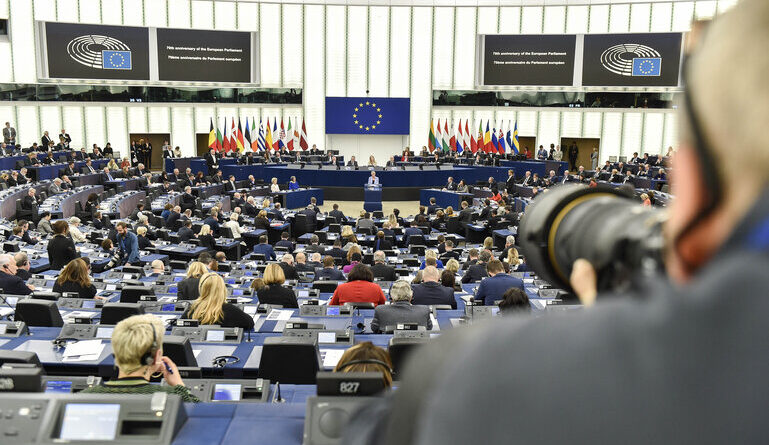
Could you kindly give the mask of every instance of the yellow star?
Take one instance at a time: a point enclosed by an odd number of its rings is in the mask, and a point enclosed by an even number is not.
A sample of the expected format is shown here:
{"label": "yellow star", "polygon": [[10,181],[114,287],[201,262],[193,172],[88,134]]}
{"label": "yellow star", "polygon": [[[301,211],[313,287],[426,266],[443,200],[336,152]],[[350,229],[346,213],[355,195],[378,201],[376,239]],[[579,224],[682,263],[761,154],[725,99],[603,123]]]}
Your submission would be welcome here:
{"label": "yellow star", "polygon": [[357,118],[357,114],[353,114],[354,119],[356,116]]}
{"label": "yellow star", "polygon": [[366,104],[367,105],[369,105],[371,103],[367,101]]}
{"label": "yellow star", "polygon": [[355,108],[354,110],[355,112],[359,111],[359,108]]}
{"label": "yellow star", "polygon": [[371,107],[376,107],[376,104],[374,103],[370,104],[373,106]]}
{"label": "yellow star", "polygon": [[359,123],[358,120],[355,120],[354,123],[357,124]]}
{"label": "yellow star", "polygon": [[363,103],[359,103],[359,106],[362,107],[363,105]]}
{"label": "yellow star", "polygon": [[367,131],[369,131],[369,127],[367,125],[366,130]]}
{"label": "yellow star", "polygon": [[361,125],[359,125],[359,128],[361,129],[364,127]]}
{"label": "yellow star", "polygon": [[377,124],[380,124],[381,123],[378,119],[377,122]]}
{"label": "yellow star", "polygon": [[382,115],[380,114],[377,116],[380,118],[382,118]]}
{"label": "yellow star", "polygon": [[381,112],[381,109],[379,108],[377,108],[377,112]]}
{"label": "yellow star", "polygon": [[372,125],[372,129],[375,129],[376,127],[376,125]]}

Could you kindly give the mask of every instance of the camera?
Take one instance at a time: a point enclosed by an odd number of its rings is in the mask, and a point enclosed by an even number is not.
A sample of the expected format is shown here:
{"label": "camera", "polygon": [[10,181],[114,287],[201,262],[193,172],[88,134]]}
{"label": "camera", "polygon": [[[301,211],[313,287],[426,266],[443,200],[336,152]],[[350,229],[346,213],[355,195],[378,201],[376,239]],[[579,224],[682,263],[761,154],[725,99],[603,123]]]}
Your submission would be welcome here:
{"label": "camera", "polygon": [[518,239],[523,254],[529,266],[542,278],[557,287],[573,292],[569,281],[574,261],[580,258],[588,260],[596,270],[598,290],[619,292],[630,291],[637,279],[655,274],[663,269],[663,256],[664,240],[662,230],[665,214],[662,210],[642,206],[627,192],[607,186],[592,188],[582,185],[564,185],[555,187],[534,199],[527,208],[519,224]]}

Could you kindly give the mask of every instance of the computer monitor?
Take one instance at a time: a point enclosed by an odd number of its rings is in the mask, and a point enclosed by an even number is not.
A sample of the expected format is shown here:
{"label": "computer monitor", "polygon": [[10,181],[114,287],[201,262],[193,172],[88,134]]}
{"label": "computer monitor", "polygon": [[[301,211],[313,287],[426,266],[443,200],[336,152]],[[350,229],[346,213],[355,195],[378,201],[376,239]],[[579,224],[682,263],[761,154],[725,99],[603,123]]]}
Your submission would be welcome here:
{"label": "computer monitor", "polygon": [[120,404],[94,403],[68,403],[65,407],[58,439],[73,441],[109,441],[114,440],[117,434],[117,429],[120,412]]}

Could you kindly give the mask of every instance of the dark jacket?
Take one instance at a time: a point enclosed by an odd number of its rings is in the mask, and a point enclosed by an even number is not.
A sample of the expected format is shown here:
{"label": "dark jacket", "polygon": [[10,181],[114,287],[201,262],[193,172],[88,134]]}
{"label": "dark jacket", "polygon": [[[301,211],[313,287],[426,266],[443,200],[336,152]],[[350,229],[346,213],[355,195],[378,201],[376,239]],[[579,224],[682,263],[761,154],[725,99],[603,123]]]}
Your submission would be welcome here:
{"label": "dark jacket", "polygon": [[476,300],[483,301],[485,305],[489,306],[493,305],[496,300],[503,300],[503,295],[509,288],[517,288],[524,291],[523,281],[522,280],[503,273],[500,273],[492,277],[488,277],[482,280],[477,290]]}
{"label": "dark jacket", "polygon": [[338,269],[328,267],[330,268],[324,268],[317,273],[315,279],[317,280],[340,281],[344,281],[345,279],[344,275],[342,271]]}
{"label": "dark jacket", "polygon": [[199,277],[189,277],[179,282],[177,286],[177,298],[180,300],[196,300],[199,296]]}
{"label": "dark jacket", "polygon": [[283,270],[285,277],[286,280],[298,280],[299,276],[295,267],[282,262],[279,263],[279,265]]}
{"label": "dark jacket", "polygon": [[27,295],[32,293],[32,291],[24,282],[21,278],[15,275],[11,275],[4,272],[0,272],[0,287],[5,295]]}
{"label": "dark jacket", "polygon": [[281,305],[285,308],[298,308],[298,305],[295,293],[290,289],[278,284],[272,284],[262,288],[257,291],[257,296],[259,303]]}
{"label": "dark jacket", "polygon": [[444,287],[438,282],[426,282],[413,286],[413,293],[412,304],[417,305],[451,305],[452,309],[457,309],[457,303],[454,297],[454,292],[452,288]]}
{"label": "dark jacket", "polygon": [[[222,317],[216,324],[223,327],[239,327],[248,331],[252,330],[254,326],[254,322],[253,318],[234,305],[233,304],[225,303],[222,307],[223,313]],[[191,305],[182,316],[182,318],[190,318],[191,312]]]}
{"label": "dark jacket", "polygon": [[206,235],[199,235],[198,238],[200,242],[200,246],[212,250],[216,250],[216,243],[214,237],[210,234]]}
{"label": "dark jacket", "polygon": [[377,263],[370,267],[372,272],[375,278],[379,278],[385,281],[397,281],[397,276],[393,267],[381,263]]}
{"label": "dark jacket", "polygon": [[371,324],[371,330],[375,333],[380,333],[384,331],[389,327],[395,327],[400,323],[416,323],[421,326],[425,326],[428,330],[432,330],[432,322],[430,316],[430,308],[420,305],[413,305],[405,301],[398,301],[388,305],[380,305],[375,308],[374,315]]}
{"label": "dark jacket", "polygon": [[64,293],[66,292],[71,293],[77,293],[79,298],[90,299],[94,298],[96,296],[97,290],[92,283],[89,287],[83,287],[78,283],[70,281],[64,282],[61,285],[57,279],[53,287],[53,292]]}
{"label": "dark jacket", "polygon": [[50,264],[50,268],[58,270],[63,268],[65,266],[72,260],[79,257],[72,239],[66,236],[60,235],[55,235],[49,240],[47,248]]}
{"label": "dark jacket", "polygon": [[488,276],[485,263],[478,263],[470,266],[463,276],[461,282],[464,283],[477,282]]}

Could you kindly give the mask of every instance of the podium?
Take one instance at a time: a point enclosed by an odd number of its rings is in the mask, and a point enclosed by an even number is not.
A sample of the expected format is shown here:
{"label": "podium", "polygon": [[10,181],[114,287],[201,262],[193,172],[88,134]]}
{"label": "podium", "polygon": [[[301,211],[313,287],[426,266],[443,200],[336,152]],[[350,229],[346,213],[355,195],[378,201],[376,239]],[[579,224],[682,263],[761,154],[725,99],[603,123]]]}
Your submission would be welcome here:
{"label": "podium", "polygon": [[381,211],[382,209],[382,190],[381,185],[374,186],[370,186],[366,184],[364,187],[364,210],[368,212]]}

